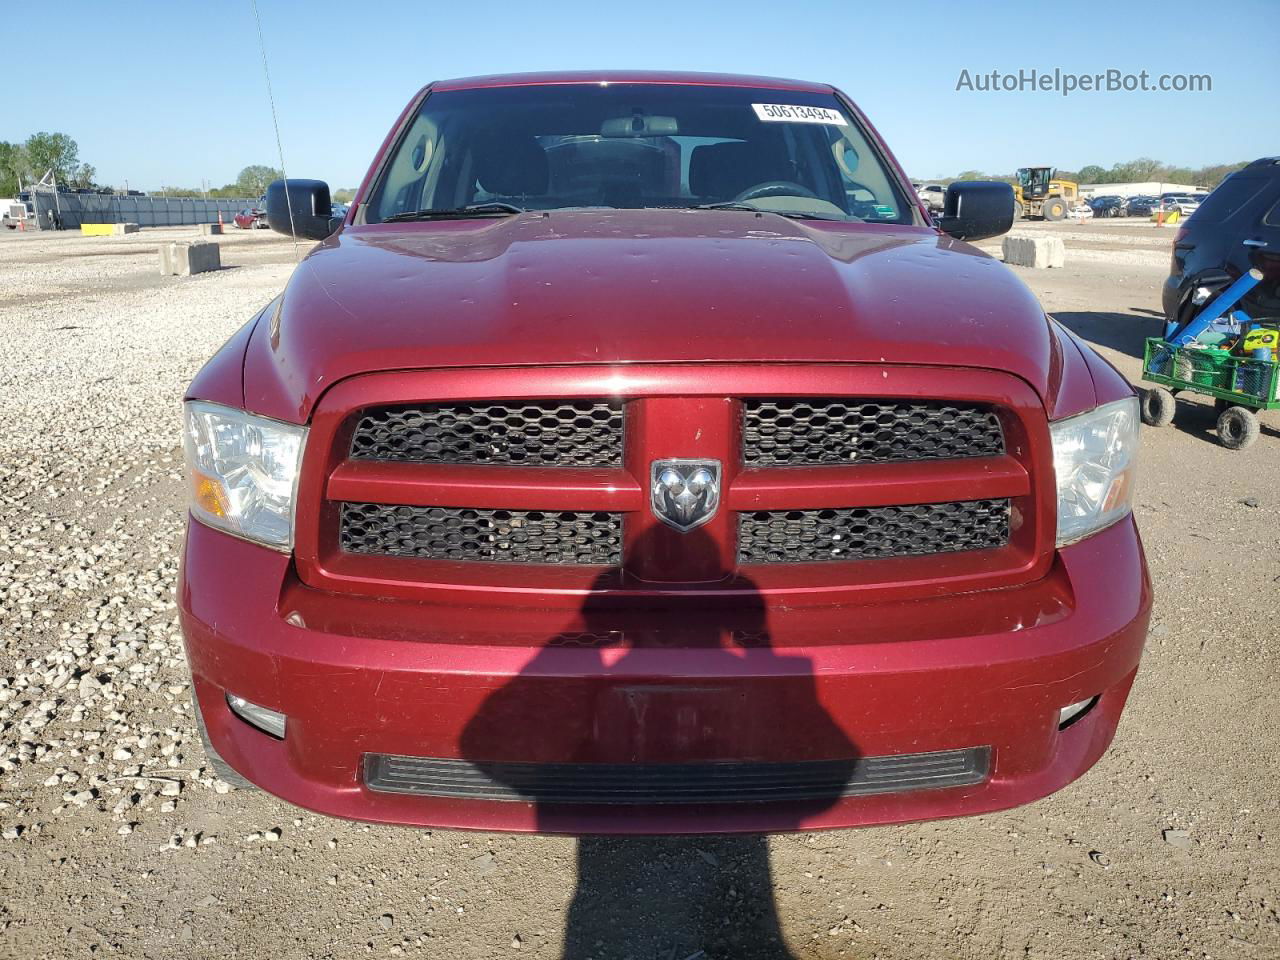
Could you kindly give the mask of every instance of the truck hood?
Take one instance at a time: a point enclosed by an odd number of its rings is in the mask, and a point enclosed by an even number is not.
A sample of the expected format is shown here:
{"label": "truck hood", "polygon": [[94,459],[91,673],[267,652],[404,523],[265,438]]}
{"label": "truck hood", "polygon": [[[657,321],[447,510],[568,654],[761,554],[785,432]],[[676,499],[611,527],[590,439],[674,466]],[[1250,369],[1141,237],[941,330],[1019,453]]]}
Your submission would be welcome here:
{"label": "truck hood", "polygon": [[718,361],[904,363],[986,368],[1012,372],[1047,399],[1060,375],[1062,347],[1034,296],[1005,266],[973,247],[926,228],[794,220],[739,211],[599,210],[524,214],[509,218],[348,227],[317,247],[295,270],[280,304],[256,327],[245,355],[245,401],[250,410],[303,423],[323,390],[346,377],[376,371],[474,366]]}

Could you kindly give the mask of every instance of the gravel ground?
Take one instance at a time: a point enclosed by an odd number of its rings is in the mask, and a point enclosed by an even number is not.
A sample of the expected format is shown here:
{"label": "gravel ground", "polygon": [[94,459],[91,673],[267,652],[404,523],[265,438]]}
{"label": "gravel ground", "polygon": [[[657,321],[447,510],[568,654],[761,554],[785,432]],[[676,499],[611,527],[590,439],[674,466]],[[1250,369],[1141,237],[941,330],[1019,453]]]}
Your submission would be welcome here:
{"label": "gravel ground", "polygon": [[[999,815],[905,827],[757,838],[590,840],[416,831],[341,822],[298,811],[258,792],[230,790],[207,770],[188,707],[188,683],[173,599],[183,506],[178,397],[203,360],[285,282],[293,263],[293,245],[263,232],[222,237],[224,270],[187,279],[158,276],[157,243],[186,233],[176,227],[117,238],[0,234],[0,320],[5,326],[0,404],[0,957],[487,957],[503,954],[657,960],[794,956],[809,958],[1274,958],[1280,955],[1280,840],[1276,618],[1280,452],[1280,418],[1270,416],[1261,442],[1235,454],[1214,444],[1209,407],[1185,404],[1176,427],[1145,433],[1138,510],[1159,595],[1152,639],[1114,748],[1083,780],[1041,802]],[[1142,337],[1158,331],[1158,291],[1172,234],[1145,224],[1019,225],[1062,233],[1069,253],[1065,270],[1022,274],[1055,314],[1136,379]]]}

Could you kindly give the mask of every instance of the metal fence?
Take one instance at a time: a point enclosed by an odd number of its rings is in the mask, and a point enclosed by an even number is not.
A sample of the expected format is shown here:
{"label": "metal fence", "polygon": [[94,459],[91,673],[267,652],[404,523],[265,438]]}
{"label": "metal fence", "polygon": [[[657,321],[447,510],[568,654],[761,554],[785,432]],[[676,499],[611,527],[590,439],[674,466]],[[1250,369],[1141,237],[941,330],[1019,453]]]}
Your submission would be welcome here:
{"label": "metal fence", "polygon": [[255,199],[218,199],[54,193],[50,191],[34,191],[32,195],[38,229],[50,229],[55,221],[49,217],[52,210],[63,229],[78,229],[83,223],[136,223],[142,227],[217,223],[220,212],[224,222],[229,225],[233,217],[243,209],[258,206]]}

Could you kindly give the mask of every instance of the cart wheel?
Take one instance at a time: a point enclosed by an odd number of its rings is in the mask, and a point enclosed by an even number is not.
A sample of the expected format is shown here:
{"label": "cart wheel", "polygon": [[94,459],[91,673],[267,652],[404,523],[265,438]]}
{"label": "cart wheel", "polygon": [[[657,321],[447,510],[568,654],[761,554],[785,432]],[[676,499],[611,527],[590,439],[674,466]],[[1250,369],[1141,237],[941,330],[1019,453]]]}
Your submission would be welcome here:
{"label": "cart wheel", "polygon": [[1176,408],[1176,402],[1172,394],[1161,386],[1142,390],[1140,399],[1141,419],[1145,424],[1155,427],[1163,427],[1169,425],[1173,420]]}
{"label": "cart wheel", "polygon": [[1254,412],[1239,406],[1231,406],[1220,415],[1216,424],[1220,443],[1229,449],[1236,450],[1243,449],[1251,444],[1258,438],[1260,430],[1259,422]]}

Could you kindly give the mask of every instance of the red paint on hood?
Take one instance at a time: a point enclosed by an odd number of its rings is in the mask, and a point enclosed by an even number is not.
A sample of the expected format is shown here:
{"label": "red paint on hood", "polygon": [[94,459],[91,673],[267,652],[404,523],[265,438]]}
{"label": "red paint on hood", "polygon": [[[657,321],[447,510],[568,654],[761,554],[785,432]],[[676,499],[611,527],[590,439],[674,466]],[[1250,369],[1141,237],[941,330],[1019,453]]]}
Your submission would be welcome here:
{"label": "red paint on hood", "polygon": [[287,288],[278,321],[258,323],[245,358],[245,397],[248,409],[282,419],[304,422],[324,389],[347,377],[373,371],[476,366],[669,362],[847,362],[891,365],[901,363],[985,368],[1013,372],[1049,401],[1061,379],[1060,360],[1039,302],[1006,267],[974,248],[924,227],[802,221],[738,211],[607,210],[521,214],[510,218],[347,227],[319,246],[299,265]]}

